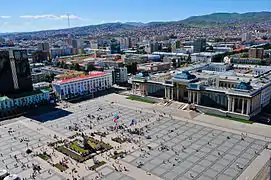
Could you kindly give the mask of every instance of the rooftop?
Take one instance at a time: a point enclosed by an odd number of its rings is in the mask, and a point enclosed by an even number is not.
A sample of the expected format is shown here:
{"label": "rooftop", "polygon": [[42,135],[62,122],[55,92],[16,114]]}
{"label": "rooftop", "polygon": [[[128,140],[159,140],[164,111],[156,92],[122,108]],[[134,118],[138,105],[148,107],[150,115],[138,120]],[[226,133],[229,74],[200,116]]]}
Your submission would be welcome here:
{"label": "rooftop", "polygon": [[1,97],[0,98],[0,102],[3,101],[5,101],[9,99],[7,96],[3,96]]}
{"label": "rooftop", "polygon": [[82,75],[77,77],[65,79],[63,80],[54,81],[53,84],[59,84],[72,82],[81,80],[86,79],[98,77],[102,76],[109,73],[104,72],[94,71],[96,72],[92,72],[88,75]]}

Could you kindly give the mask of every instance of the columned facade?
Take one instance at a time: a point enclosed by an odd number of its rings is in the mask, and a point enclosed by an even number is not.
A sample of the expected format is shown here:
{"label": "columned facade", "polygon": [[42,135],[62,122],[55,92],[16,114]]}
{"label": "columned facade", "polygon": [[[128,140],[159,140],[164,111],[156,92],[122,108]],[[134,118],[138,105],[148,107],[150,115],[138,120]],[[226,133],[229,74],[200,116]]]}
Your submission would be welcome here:
{"label": "columned facade", "polygon": [[239,114],[249,115],[253,113],[255,111],[259,110],[260,107],[261,109],[261,96],[260,94],[251,98],[249,97],[242,97],[232,96],[228,96],[228,112],[241,113]]}

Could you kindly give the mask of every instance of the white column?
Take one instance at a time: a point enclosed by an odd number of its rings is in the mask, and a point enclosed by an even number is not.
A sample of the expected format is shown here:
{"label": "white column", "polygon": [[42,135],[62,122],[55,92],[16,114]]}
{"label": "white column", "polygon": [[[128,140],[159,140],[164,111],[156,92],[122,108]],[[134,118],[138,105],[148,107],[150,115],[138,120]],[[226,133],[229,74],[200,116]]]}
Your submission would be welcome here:
{"label": "white column", "polygon": [[195,104],[195,100],[196,94],[197,93],[193,92],[193,104]]}
{"label": "white column", "polygon": [[235,108],[234,110],[235,106],[235,98],[233,96],[232,101],[232,112],[235,112]]}
{"label": "white column", "polygon": [[197,92],[197,103],[199,106],[200,100],[200,92]]}
{"label": "white column", "polygon": [[250,101],[252,100],[248,99],[247,102],[247,110],[246,114],[249,115],[250,111],[250,103],[251,105]]}
{"label": "white column", "polygon": [[242,109],[241,113],[244,114],[244,99],[242,97]]}
{"label": "white column", "polygon": [[177,90],[176,94],[177,94],[176,100],[179,101],[179,86],[177,84]]}
{"label": "white column", "polygon": [[174,93],[173,88],[172,86],[171,91],[171,97],[172,101],[174,98],[174,94],[172,93]]}
{"label": "white column", "polygon": [[231,111],[231,104],[232,102],[231,97],[228,97],[228,111]]}
{"label": "white column", "polygon": [[191,91],[188,91],[188,102],[191,102]]}
{"label": "white column", "polygon": [[167,98],[167,87],[165,87],[165,98]]}

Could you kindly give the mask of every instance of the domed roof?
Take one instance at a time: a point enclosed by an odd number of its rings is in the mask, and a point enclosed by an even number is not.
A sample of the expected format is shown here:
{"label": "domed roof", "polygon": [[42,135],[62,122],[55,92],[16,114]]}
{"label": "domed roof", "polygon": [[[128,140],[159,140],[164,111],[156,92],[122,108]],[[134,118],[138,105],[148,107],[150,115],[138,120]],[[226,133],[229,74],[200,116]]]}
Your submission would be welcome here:
{"label": "domed roof", "polygon": [[250,90],[254,88],[250,85],[250,82],[241,82],[234,88],[241,90]]}
{"label": "domed roof", "polygon": [[137,78],[148,77],[150,75],[146,72],[141,72],[137,74],[136,75]]}
{"label": "domed roof", "polygon": [[196,77],[196,76],[191,74],[187,71],[183,71],[183,72],[176,75],[175,77],[176,79],[180,79],[189,80],[197,78]]}

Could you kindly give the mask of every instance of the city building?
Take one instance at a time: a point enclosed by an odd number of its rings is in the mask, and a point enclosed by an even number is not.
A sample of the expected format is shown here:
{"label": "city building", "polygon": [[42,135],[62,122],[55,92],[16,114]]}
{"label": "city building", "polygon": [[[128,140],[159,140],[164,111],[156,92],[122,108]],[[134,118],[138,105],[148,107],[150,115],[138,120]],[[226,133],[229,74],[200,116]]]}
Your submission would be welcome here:
{"label": "city building", "polygon": [[199,65],[199,66],[192,68],[187,67],[180,69],[172,74],[172,78],[162,81],[158,81],[148,77],[140,78],[136,77],[132,79],[132,92],[138,95],[145,96],[150,95],[150,88],[152,91],[152,95],[158,95],[153,93],[153,91],[158,92],[162,91],[165,93],[164,97],[169,100],[171,100],[194,104],[199,110],[203,112],[247,119],[249,119],[261,112],[261,110],[269,104],[271,99],[271,68],[268,66],[260,66],[256,67],[248,65],[244,65],[235,67],[216,63],[216,64]]}
{"label": "city building", "polygon": [[52,73],[56,75],[63,74],[72,74],[78,72],[78,71],[66,69],[54,67],[48,66],[43,66],[45,67],[41,67],[40,70],[41,72]]}
{"label": "city building", "polygon": [[33,86],[34,90],[38,90],[49,89],[51,84],[47,82],[41,82],[33,84]]}
{"label": "city building", "polygon": [[120,46],[120,42],[118,40],[114,39],[112,39],[110,43],[110,50],[111,54],[120,54],[121,49]]}
{"label": "city building", "polygon": [[162,49],[162,44],[157,42],[158,41],[152,42],[154,41],[152,41],[148,42],[145,46],[145,52],[148,54],[150,54],[154,52],[158,51]]}
{"label": "city building", "polygon": [[6,116],[6,115],[10,115],[10,112],[15,111],[18,109],[25,108],[34,107],[40,104],[48,104],[50,100],[50,92],[46,90],[36,90],[34,91],[26,92],[20,95],[16,95],[11,98],[12,97],[4,96],[0,97],[0,118],[2,118]]}
{"label": "city building", "polygon": [[64,48],[51,48],[50,51],[51,58],[53,59],[57,57],[71,55],[72,53],[72,49],[70,48],[66,48],[62,47]]}
{"label": "city building", "polygon": [[193,53],[189,56],[191,56],[191,62],[195,62],[208,63],[212,62],[212,60],[214,56],[219,54],[223,54],[223,52],[201,52],[199,53]]}
{"label": "city building", "polygon": [[32,54],[32,62],[37,63],[41,63],[48,60],[49,56],[49,51],[48,51],[37,50],[36,52],[35,50]]}
{"label": "city building", "polygon": [[248,33],[243,33],[241,36],[242,41],[245,42],[253,40],[252,39],[252,33],[250,32],[246,32]]}
{"label": "city building", "polygon": [[28,91],[32,91],[33,90],[32,83],[30,66],[28,60],[27,51],[25,50],[19,50],[10,49],[6,50],[0,50],[0,83],[2,84],[0,87],[0,94],[4,95],[8,94],[17,93]]}
{"label": "city building", "polygon": [[171,63],[169,62],[153,62],[149,63],[139,64],[137,66],[137,70],[140,71],[152,72],[167,71],[169,70],[171,66],[170,67]]}
{"label": "city building", "polygon": [[202,38],[200,38],[196,39],[193,43],[194,48],[193,46],[193,52],[196,53],[198,53],[206,51],[206,39]]}
{"label": "city building", "polygon": [[112,83],[115,84],[124,84],[128,82],[128,78],[127,67],[116,67],[111,69],[105,70],[103,71],[106,72],[112,73]]}
{"label": "city building", "polygon": [[173,41],[171,45],[171,52],[176,53],[178,49],[182,48],[181,47],[181,43],[180,40],[175,40],[177,41]]}
{"label": "city building", "polygon": [[112,85],[112,75],[111,73],[101,72],[92,72],[88,75],[80,76],[72,78],[61,80],[59,80],[52,82],[53,89],[56,94],[56,95],[60,97],[60,99],[67,99],[82,95],[91,94],[93,95],[95,92],[104,90],[111,87]]}
{"label": "city building", "polygon": [[50,48],[49,43],[38,43],[38,49],[42,51],[47,51],[48,53]]}
{"label": "city building", "polygon": [[41,72],[37,72],[35,73],[31,73],[32,81],[32,83],[37,83],[46,81],[46,77],[48,73]]}
{"label": "city building", "polygon": [[82,49],[83,47],[83,41],[80,39],[76,39],[72,40],[72,47],[75,49]]}
{"label": "city building", "polygon": [[264,50],[263,48],[250,48],[248,51],[248,57],[251,58],[258,58],[262,59],[263,58]]}
{"label": "city building", "polygon": [[268,65],[270,64],[270,60],[266,59],[252,58],[233,58],[229,61],[231,61],[231,63],[236,64],[255,64],[264,65]]}

